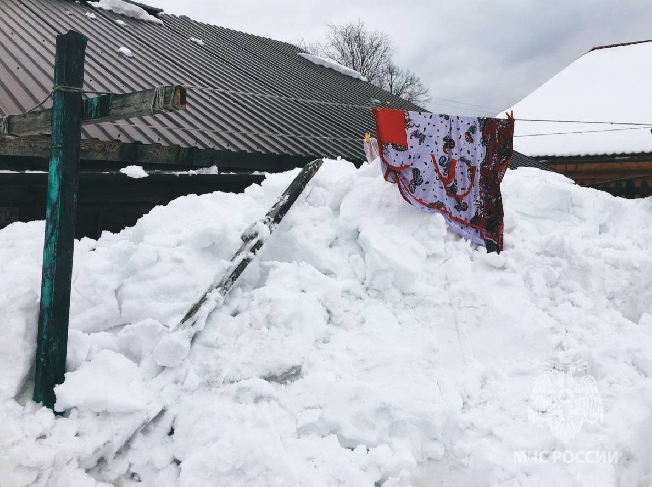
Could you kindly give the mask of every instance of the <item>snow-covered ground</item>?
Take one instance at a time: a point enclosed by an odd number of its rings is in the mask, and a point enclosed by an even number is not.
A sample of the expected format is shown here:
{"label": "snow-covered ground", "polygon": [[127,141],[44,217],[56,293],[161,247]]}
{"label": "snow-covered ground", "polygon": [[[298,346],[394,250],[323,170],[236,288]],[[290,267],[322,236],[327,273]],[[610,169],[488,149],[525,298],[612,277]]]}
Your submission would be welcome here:
{"label": "snow-covered ground", "polygon": [[[423,213],[404,203],[394,186],[383,181],[376,163],[357,170],[347,161],[327,161],[220,309],[211,316],[180,367],[164,369],[152,360],[154,347],[212,281],[223,274],[245,228],[264,214],[297,172],[274,175],[240,195],[219,193],[182,197],[145,215],[132,229],[76,242],[68,368],[65,383],[57,388],[57,405],[66,412],[60,418],[30,401],[44,223],[14,223],[0,233],[0,485],[92,486],[96,485],[221,486],[647,486],[650,480],[652,408],[652,200],[623,200],[595,190],[580,188],[561,175],[524,168],[508,172],[502,185],[505,207],[505,252],[492,255],[449,232],[441,215]],[[571,359],[588,365],[578,373],[595,379],[595,388],[568,390],[582,400],[566,404],[571,424],[583,426],[563,435],[552,420],[542,428],[529,421],[531,397],[542,398],[539,377],[550,373],[550,363]],[[604,416],[598,423],[586,412],[597,403]]]}

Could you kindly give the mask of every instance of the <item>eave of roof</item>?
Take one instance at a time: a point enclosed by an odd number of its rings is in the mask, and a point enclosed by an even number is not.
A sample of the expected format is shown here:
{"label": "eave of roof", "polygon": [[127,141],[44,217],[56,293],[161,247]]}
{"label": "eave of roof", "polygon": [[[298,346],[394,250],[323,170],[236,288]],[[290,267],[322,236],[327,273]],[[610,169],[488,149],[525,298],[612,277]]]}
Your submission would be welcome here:
{"label": "eave of roof", "polygon": [[652,42],[652,38],[651,40],[644,40],[625,42],[599,46],[594,47],[590,50],[587,52],[592,52],[597,50],[628,46],[633,45],[650,42]]}

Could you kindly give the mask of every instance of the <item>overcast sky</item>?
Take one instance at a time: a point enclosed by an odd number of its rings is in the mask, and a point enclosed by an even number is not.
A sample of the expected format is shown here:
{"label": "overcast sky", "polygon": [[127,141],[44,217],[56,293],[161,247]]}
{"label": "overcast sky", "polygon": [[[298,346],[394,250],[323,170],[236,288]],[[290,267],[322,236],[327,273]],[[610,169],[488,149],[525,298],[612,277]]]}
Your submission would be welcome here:
{"label": "overcast sky", "polygon": [[[308,41],[323,40],[327,23],[341,24],[361,18],[370,30],[379,30],[389,35],[397,50],[395,59],[400,66],[413,70],[429,88],[433,101],[428,108],[442,113],[494,115],[514,104],[594,46],[652,38],[652,0],[429,0],[357,2],[349,0],[320,1],[314,0],[289,1],[217,0],[140,0],[145,3],[162,8],[168,13],[185,14],[194,19],[279,40],[295,43],[302,37]],[[457,101],[465,104],[453,103],[444,99]]]}

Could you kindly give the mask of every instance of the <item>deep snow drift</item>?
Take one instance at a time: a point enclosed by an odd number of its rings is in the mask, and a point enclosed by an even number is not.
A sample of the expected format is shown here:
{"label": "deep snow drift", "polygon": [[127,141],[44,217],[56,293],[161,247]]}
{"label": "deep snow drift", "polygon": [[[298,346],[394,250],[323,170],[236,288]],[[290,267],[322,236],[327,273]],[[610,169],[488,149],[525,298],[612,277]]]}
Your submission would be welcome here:
{"label": "deep snow drift", "polygon": [[[57,406],[67,412],[62,418],[30,402],[44,223],[13,224],[0,232],[0,485],[93,486],[97,484],[171,486],[450,486],[577,486],[648,485],[652,447],[650,436],[652,401],[652,200],[621,200],[599,191],[580,188],[560,175],[524,168],[508,172],[502,185],[505,207],[505,252],[492,255],[449,232],[441,215],[423,213],[404,203],[394,186],[383,181],[376,163],[357,170],[346,161],[327,161],[252,264],[223,307],[212,315],[181,366],[165,369],[152,359],[154,347],[212,281],[224,271],[244,229],[267,211],[298,171],[273,176],[241,195],[219,194],[183,197],[144,216],[135,227],[76,244],[68,367],[65,383],[57,388]],[[557,351],[570,349],[588,365],[587,373],[595,379],[605,414],[600,424],[586,423],[566,444],[550,430],[528,422],[528,403],[536,383]],[[516,452],[572,452],[574,461],[516,461]],[[617,462],[582,463],[581,452],[617,452]],[[151,424],[132,437],[138,426],[153,418]]]}

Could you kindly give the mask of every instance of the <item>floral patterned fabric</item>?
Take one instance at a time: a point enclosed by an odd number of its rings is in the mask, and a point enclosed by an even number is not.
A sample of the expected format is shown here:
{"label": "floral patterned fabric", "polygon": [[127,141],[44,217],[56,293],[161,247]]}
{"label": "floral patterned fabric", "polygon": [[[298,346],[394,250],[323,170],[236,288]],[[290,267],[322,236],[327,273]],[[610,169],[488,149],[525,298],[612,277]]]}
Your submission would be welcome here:
{"label": "floral patterned fabric", "polygon": [[400,193],[407,202],[423,210],[441,212],[452,229],[461,236],[486,247],[488,251],[501,251],[503,247],[503,211],[500,185],[513,152],[514,119],[511,115],[506,119],[450,116],[421,112],[373,108],[373,113],[376,120],[376,132],[384,176],[386,180],[397,184]]}

